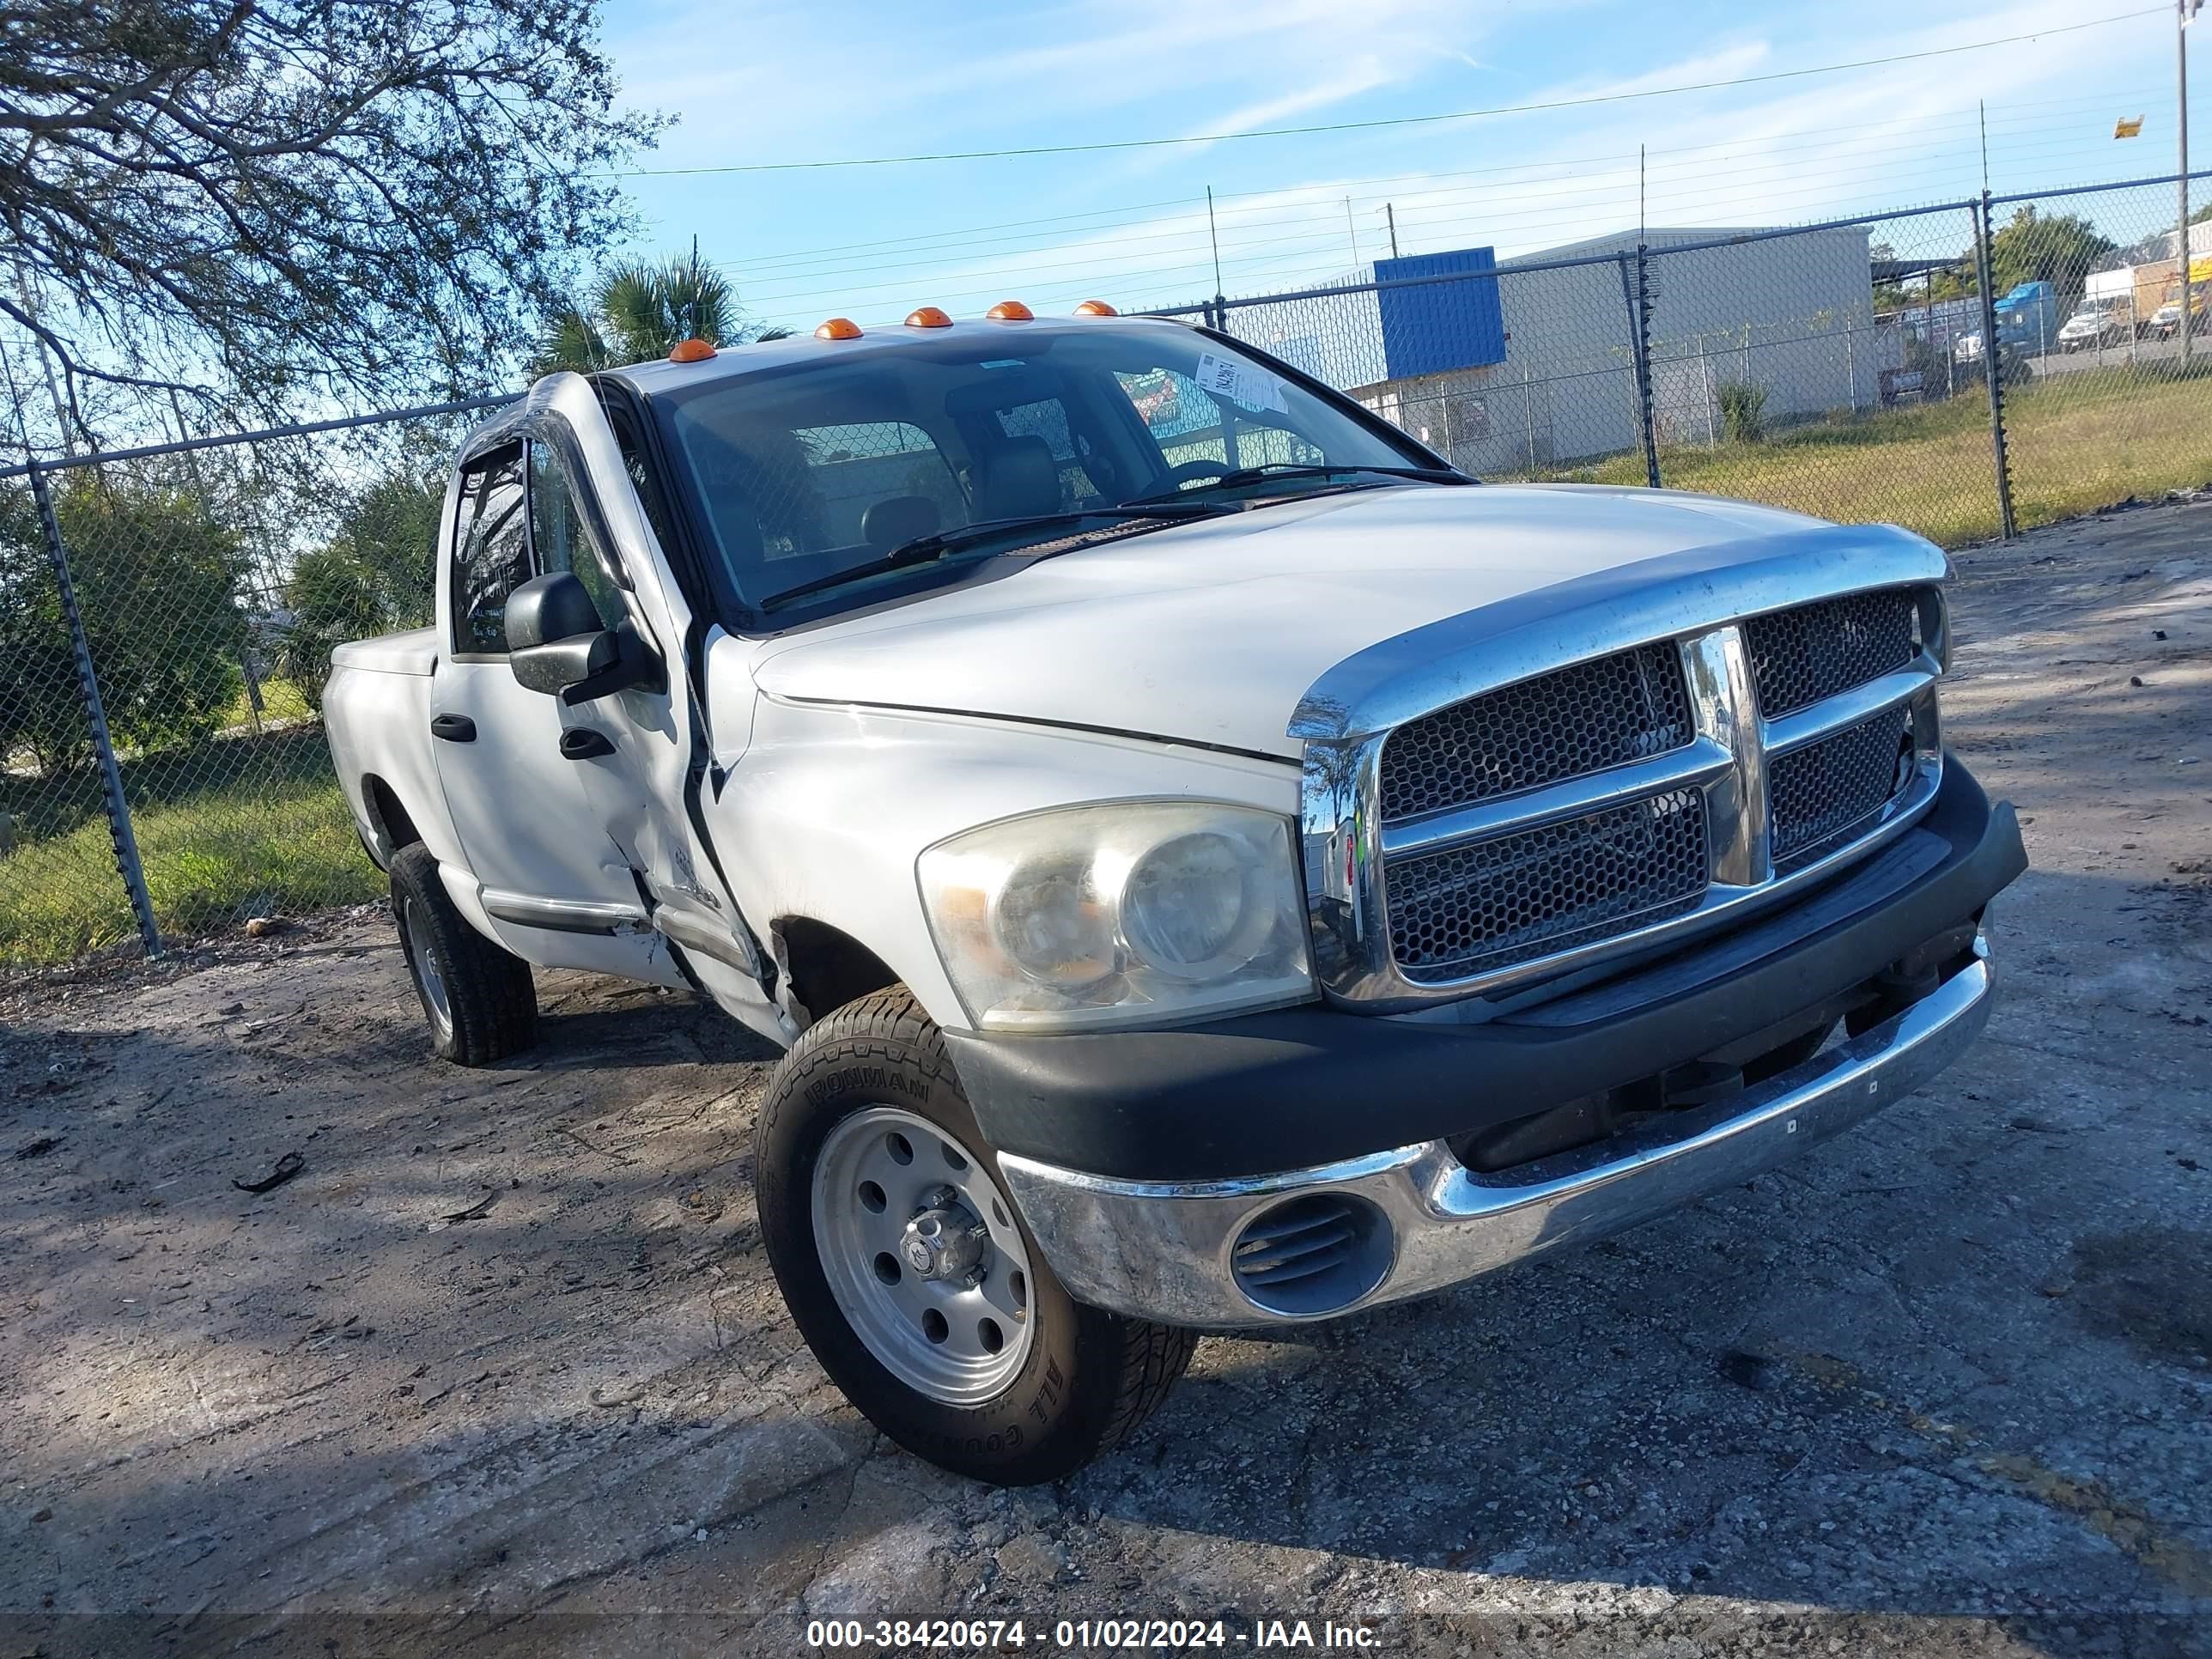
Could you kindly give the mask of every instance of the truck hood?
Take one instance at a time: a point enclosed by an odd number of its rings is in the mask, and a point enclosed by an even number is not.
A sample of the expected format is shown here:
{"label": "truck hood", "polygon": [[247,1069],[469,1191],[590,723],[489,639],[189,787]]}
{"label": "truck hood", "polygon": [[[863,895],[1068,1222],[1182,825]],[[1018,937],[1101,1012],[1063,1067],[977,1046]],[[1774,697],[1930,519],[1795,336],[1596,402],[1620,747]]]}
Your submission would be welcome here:
{"label": "truck hood", "polygon": [[1296,759],[1302,745],[1285,731],[1301,696],[1327,669],[1364,647],[1424,624],[1589,574],[1692,549],[1814,528],[1819,521],[1777,509],[1696,495],[1589,486],[1390,487],[1278,506],[1135,536],[1016,568],[1012,574],[797,631],[764,643],[753,670],[764,693],[793,699],[945,711],[1134,733]]}

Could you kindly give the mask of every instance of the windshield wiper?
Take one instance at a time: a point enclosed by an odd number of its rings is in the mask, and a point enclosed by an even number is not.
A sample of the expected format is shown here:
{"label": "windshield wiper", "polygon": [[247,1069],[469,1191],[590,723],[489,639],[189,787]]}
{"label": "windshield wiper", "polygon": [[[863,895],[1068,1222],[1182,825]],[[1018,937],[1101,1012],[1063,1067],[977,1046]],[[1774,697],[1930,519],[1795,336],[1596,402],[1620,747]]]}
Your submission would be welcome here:
{"label": "windshield wiper", "polygon": [[1233,469],[1189,489],[1135,497],[1127,505],[1172,501],[1196,493],[1283,479],[1333,477],[1366,474],[1447,484],[1474,484],[1477,480],[1452,468],[1355,464],[1267,463]]}
{"label": "windshield wiper", "polygon": [[1232,505],[1206,501],[1158,502],[1133,501],[1119,505],[1032,515],[1021,515],[986,520],[914,538],[896,546],[879,556],[767,597],[759,606],[765,612],[789,602],[876,574],[935,562],[970,545],[1007,535],[1077,526],[1097,520],[1157,520],[1170,522],[1215,517],[1241,510]]}

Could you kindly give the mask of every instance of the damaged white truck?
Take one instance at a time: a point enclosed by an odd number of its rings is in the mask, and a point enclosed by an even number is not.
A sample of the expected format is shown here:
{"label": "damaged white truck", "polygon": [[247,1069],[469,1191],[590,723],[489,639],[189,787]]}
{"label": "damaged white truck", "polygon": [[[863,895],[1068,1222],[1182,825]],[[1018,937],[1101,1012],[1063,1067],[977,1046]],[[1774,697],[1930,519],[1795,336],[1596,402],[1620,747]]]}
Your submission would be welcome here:
{"label": "damaged white truck", "polygon": [[440,1054],[465,1065],[501,1061],[533,1040],[532,966],[583,969],[698,991],[787,1051],[758,1114],[755,1181],[764,1245],[795,1320],[830,1376],[887,1434],[949,1469],[1006,1483],[1062,1476],[1141,1422],[1186,1364],[1195,1331],[1324,1319],[1422,1293],[1619,1229],[1745,1178],[1905,1095],[1962,1051],[1990,1008],[1984,908],[2026,866],[2016,823],[1942,747],[1937,687],[1949,655],[1941,551],[1906,532],[1660,491],[1479,484],[1326,386],[1215,332],[1106,311],[1045,321],[1012,304],[973,322],[925,309],[902,325],[715,350],[689,341],[664,362],[546,380],[469,436],[449,488],[434,628],[341,648],[325,704],[333,749],[366,845],[390,874],[398,927]]}

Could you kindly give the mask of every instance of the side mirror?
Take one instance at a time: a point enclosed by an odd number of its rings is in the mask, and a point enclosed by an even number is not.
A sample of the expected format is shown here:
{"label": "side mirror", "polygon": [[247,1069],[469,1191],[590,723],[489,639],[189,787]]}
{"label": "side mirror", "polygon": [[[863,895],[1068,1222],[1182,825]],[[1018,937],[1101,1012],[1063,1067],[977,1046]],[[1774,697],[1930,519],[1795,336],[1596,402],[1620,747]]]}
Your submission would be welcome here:
{"label": "side mirror", "polygon": [[586,589],[573,573],[563,571],[540,575],[517,586],[509,597],[504,615],[512,673],[521,686],[576,705],[655,678],[658,660],[626,622],[619,629],[605,629]]}

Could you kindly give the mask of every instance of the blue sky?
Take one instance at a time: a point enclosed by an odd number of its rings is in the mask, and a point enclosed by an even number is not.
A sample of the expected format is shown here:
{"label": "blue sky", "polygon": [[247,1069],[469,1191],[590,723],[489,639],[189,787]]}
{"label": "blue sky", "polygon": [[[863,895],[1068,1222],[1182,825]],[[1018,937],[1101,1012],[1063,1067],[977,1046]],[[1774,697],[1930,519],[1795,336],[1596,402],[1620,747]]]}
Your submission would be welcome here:
{"label": "blue sky", "polygon": [[[2174,157],[2172,20],[2164,9],[2149,15],[1981,51],[1828,75],[1522,114],[1354,132],[1106,152],[871,167],[630,179],[653,249],[700,244],[760,316],[805,328],[834,313],[881,321],[927,301],[969,315],[1007,294],[1058,309],[1092,294],[1127,307],[1198,299],[1214,288],[1204,192],[1216,191],[1224,289],[1232,295],[1329,278],[1387,252],[1386,202],[1406,253],[1484,244],[1521,253],[1636,223],[1640,143],[1652,225],[1780,224],[1963,196],[1980,186],[1976,100],[1987,100],[1990,183],[1999,193],[2171,171]],[[2142,9],[2141,0],[2029,0],[1896,8],[1451,0],[1057,0],[916,5],[825,0],[737,7],[695,0],[610,0],[605,35],[631,101],[679,118],[644,166],[673,168],[1181,137],[1260,126],[1354,121],[1629,93],[1958,46]],[[2212,164],[2212,16],[2195,29],[2197,166]],[[2099,202],[2107,233],[2125,242],[2155,227],[2170,191]],[[1952,227],[1905,222],[1892,240],[1955,242]],[[2114,142],[2114,119],[2145,116],[2140,140]]]}

